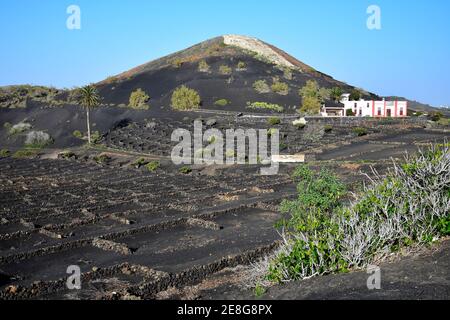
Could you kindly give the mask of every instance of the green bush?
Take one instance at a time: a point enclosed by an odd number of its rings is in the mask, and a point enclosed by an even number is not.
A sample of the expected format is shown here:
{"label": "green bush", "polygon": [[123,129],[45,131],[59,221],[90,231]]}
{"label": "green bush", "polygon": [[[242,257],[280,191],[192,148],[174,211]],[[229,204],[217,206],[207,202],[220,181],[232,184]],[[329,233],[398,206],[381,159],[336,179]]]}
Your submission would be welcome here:
{"label": "green bush", "polygon": [[79,139],[83,139],[84,136],[83,135],[81,132],[82,131],[76,130],[74,131],[73,132],[73,136]]}
{"label": "green bush", "polygon": [[134,109],[141,109],[145,110],[149,108],[147,104],[150,98],[141,88],[138,89],[131,93],[129,100],[129,106]]}
{"label": "green bush", "polygon": [[148,162],[145,158],[141,158],[137,159],[134,163],[133,161],[132,165],[133,166],[138,169],[143,166],[144,166],[149,163]]}
{"label": "green bush", "polygon": [[360,136],[358,137],[364,136],[368,134],[368,130],[365,128],[360,127],[356,127],[352,129],[352,132],[358,136]]}
{"label": "green bush", "polygon": [[146,166],[146,169],[150,172],[154,172],[158,169],[160,168],[160,162],[158,161],[153,161],[149,162]]}
{"label": "green bush", "polygon": [[183,111],[184,110],[189,110],[198,109],[200,106],[201,100],[200,96],[198,92],[183,85],[175,90],[172,95],[171,104],[172,102],[172,108]]}
{"label": "green bush", "polygon": [[237,69],[240,70],[244,70],[246,69],[246,65],[245,62],[241,61],[239,61],[237,65]]}
{"label": "green bush", "polygon": [[271,117],[269,118],[268,119],[268,124],[272,126],[277,125],[279,125],[281,123],[281,119],[278,117]]}
{"label": "green bush", "polygon": [[184,166],[180,168],[179,171],[180,173],[184,174],[188,174],[192,172],[192,169],[191,168],[187,166]]}
{"label": "green bush", "polygon": [[1,149],[0,152],[0,158],[4,157],[8,157],[10,155],[10,151],[7,149]]}
{"label": "green bush", "polygon": [[216,101],[215,101],[214,105],[215,103],[215,105],[223,107],[228,105],[229,103],[230,102],[226,99],[220,99]]}
{"label": "green bush", "polygon": [[35,157],[38,153],[38,151],[37,150],[29,149],[23,149],[15,152],[12,157],[14,158],[18,158],[18,159],[22,158],[26,158]]}
{"label": "green bush", "polygon": [[289,88],[288,84],[279,81],[275,81],[272,85],[271,88],[274,93],[276,93],[280,95],[287,95],[289,92]]}
{"label": "green bush", "polygon": [[108,163],[111,159],[108,155],[104,154],[100,154],[102,155],[98,155],[93,158],[96,163],[100,164],[104,164]]}
{"label": "green bush", "polygon": [[332,125],[326,125],[324,126],[324,130],[326,133],[330,133],[333,129]]}
{"label": "green bush", "polygon": [[284,243],[268,264],[267,279],[274,282],[280,282],[307,278],[312,276],[361,268],[387,257],[392,253],[413,244],[426,244],[449,234],[450,215],[448,208],[450,193],[450,171],[441,170],[450,165],[450,151],[448,146],[434,146],[412,157],[407,157],[402,165],[394,163],[394,167],[386,177],[376,176],[369,185],[364,187],[351,204],[344,206],[343,202],[346,192],[344,184],[335,176],[326,170],[315,173],[307,166],[298,166],[292,178],[298,182],[297,189],[298,194],[296,200],[284,200],[279,208],[285,217],[277,225],[285,230],[283,235]]}
{"label": "green bush", "polygon": [[269,93],[271,90],[269,86],[266,82],[265,80],[258,80],[254,82],[253,85],[254,90],[261,94],[265,93]]}
{"label": "green bush", "polygon": [[205,60],[203,60],[199,62],[198,69],[201,72],[205,72],[205,73],[210,71],[210,67]]}
{"label": "green bush", "polygon": [[184,63],[184,61],[183,60],[178,58],[179,59],[175,59],[171,61],[172,66],[175,68],[181,68]]}
{"label": "green bush", "polygon": [[275,128],[271,128],[267,131],[267,135],[270,137],[274,135],[277,131],[277,129]]}
{"label": "green bush", "polygon": [[232,69],[229,66],[225,65],[221,65],[219,68],[219,73],[223,75],[230,75],[232,73]]}
{"label": "green bush", "polygon": [[431,112],[428,117],[429,117],[430,120],[434,122],[438,122],[443,118],[443,114],[440,112]]}
{"label": "green bush", "polygon": [[345,112],[347,117],[351,117],[355,116],[355,113],[352,111],[354,110],[348,109],[347,108]]}
{"label": "green bush", "polygon": [[92,132],[91,136],[91,140],[92,144],[97,144],[101,142],[102,136],[99,131],[95,131],[93,132]]}
{"label": "green bush", "polygon": [[285,109],[281,106],[277,104],[272,104],[264,102],[254,102],[252,103],[248,102],[247,104],[247,108],[257,110],[261,109],[273,111],[280,113],[282,113],[284,110]]}
{"label": "green bush", "polygon": [[450,118],[442,118],[438,120],[437,123],[442,126],[450,126]]}
{"label": "green bush", "polygon": [[10,135],[14,135],[22,133],[27,131],[31,129],[32,127],[32,125],[26,122],[21,122],[17,124],[10,127],[9,132]]}

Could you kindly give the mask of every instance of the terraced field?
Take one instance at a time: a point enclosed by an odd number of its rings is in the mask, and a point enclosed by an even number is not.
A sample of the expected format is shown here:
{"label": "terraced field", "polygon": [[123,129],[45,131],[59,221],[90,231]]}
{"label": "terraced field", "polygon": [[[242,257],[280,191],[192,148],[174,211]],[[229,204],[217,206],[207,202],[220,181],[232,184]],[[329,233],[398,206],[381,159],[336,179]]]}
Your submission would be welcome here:
{"label": "terraced field", "polygon": [[[283,198],[289,197],[294,191],[287,175],[281,175],[276,178],[260,176],[255,168],[248,168],[245,174],[238,170],[225,176],[214,177],[163,173],[143,173],[137,170],[120,170],[73,161],[53,160],[16,160],[0,159],[1,193],[0,258],[0,298],[75,298],[112,298],[126,295],[147,298],[170,286],[181,286],[200,280],[225,268],[248,263],[276,246],[278,236],[272,226],[278,217],[275,205]],[[65,282],[67,266],[78,265],[83,273],[82,291],[67,291]]]}
{"label": "terraced field", "polygon": [[[281,239],[273,225],[279,219],[278,206],[281,200],[295,196],[295,186],[289,175],[295,165],[283,165],[277,176],[260,176],[259,165],[198,167],[190,174],[181,174],[173,164],[164,165],[154,173],[130,165],[137,155],[128,151],[163,159],[171,151],[170,133],[176,128],[192,129],[193,115],[188,119],[179,120],[152,119],[148,121],[122,123],[103,135],[102,146],[123,150],[105,164],[96,164],[93,157],[103,151],[83,150],[78,160],[60,160],[0,158],[0,293],[0,299],[137,299],[198,298],[203,287],[207,297],[215,296],[216,289],[226,297],[240,295],[235,291],[227,292],[227,285],[242,281],[240,269],[272,251]],[[289,118],[283,118],[279,126],[285,153],[305,152],[313,167],[331,166],[350,187],[359,185],[372,164],[382,174],[391,158],[402,158],[405,151],[412,152],[427,143],[448,141],[449,132],[427,130],[414,125],[380,125],[376,129],[368,128],[366,136],[358,137],[346,123],[334,123],[331,131],[324,131],[324,124],[310,124],[306,131],[295,128]],[[205,114],[203,129],[252,128],[270,128],[266,117],[215,116],[214,121]],[[68,266],[78,266],[82,273],[82,290],[69,290],[66,285]]]}

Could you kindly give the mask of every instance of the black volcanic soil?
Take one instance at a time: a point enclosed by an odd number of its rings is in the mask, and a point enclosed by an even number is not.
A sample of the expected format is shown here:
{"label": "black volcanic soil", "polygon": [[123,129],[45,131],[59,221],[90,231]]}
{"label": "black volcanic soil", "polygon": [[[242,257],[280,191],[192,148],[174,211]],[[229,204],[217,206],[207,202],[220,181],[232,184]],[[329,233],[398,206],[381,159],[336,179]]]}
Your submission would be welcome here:
{"label": "black volcanic soil", "polygon": [[[240,269],[273,251],[281,241],[274,224],[281,217],[277,207],[281,201],[295,196],[296,188],[290,177],[295,164],[281,165],[279,175],[260,176],[260,165],[192,166],[192,173],[183,175],[168,157],[172,148],[171,133],[178,128],[192,130],[194,120],[203,119],[203,129],[279,129],[281,154],[305,153],[307,162],[315,169],[329,165],[355,192],[373,165],[381,174],[386,171],[392,158],[401,158],[405,152],[415,152],[427,143],[448,141],[449,131],[428,129],[426,120],[414,119],[387,120],[367,119],[309,119],[306,128],[298,129],[292,125],[300,100],[297,90],[312,78],[324,87],[340,86],[348,91],[353,88],[313,70],[293,71],[293,78],[288,80],[280,69],[236,48],[222,46],[219,39],[213,39],[183,51],[139,67],[97,85],[103,98],[102,107],[91,111],[92,131],[99,131],[101,138],[98,145],[87,149],[86,141],[73,136],[73,130],[86,131],[85,111],[78,106],[64,104],[56,108],[30,99],[26,108],[0,109],[0,146],[13,152],[24,147],[26,133],[10,135],[4,125],[27,121],[36,130],[48,132],[55,142],[28,159],[0,158],[0,299],[116,299],[223,298],[252,297],[252,293],[239,290]],[[363,290],[364,274],[357,273],[313,279],[299,287],[295,284],[271,289],[265,298],[393,298],[397,297],[448,298],[448,242],[434,255],[386,266],[386,291],[369,294]],[[203,100],[201,111],[177,112],[170,108],[171,92],[181,83],[198,90]],[[270,125],[267,119],[275,114],[245,109],[247,102],[261,101],[280,104],[286,108],[279,125]],[[266,80],[270,87],[275,78],[289,84],[289,94],[284,96],[273,93],[259,94],[252,87],[254,80]],[[126,107],[131,91],[143,88],[151,97],[149,110],[137,111]],[[67,268],[77,264],[82,270],[82,289],[74,292],[66,288]],[[160,161],[161,167],[152,173],[132,163],[142,157]],[[70,160],[56,159],[62,149],[68,149],[75,154]],[[198,61],[205,59],[210,66],[209,73],[198,72]],[[232,68],[231,75],[219,75],[219,67],[225,64]],[[214,103],[217,99],[228,99],[231,105],[217,108]],[[352,130],[356,127],[365,127],[368,135],[360,137]],[[95,163],[99,154],[110,157],[102,164]],[[417,275],[405,269],[408,262],[418,271]],[[237,70],[238,61],[246,62],[246,70]],[[174,58],[184,60],[178,68],[172,64]],[[401,280],[405,275],[413,280]]]}

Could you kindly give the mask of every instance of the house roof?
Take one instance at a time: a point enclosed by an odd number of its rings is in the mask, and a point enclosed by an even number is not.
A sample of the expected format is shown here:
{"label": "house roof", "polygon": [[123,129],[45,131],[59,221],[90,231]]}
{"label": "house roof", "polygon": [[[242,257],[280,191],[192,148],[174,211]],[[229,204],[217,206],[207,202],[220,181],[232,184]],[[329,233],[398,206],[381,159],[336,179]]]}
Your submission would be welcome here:
{"label": "house roof", "polygon": [[344,104],[343,104],[339,102],[337,102],[333,100],[326,100],[325,103],[325,107],[328,108],[344,108]]}

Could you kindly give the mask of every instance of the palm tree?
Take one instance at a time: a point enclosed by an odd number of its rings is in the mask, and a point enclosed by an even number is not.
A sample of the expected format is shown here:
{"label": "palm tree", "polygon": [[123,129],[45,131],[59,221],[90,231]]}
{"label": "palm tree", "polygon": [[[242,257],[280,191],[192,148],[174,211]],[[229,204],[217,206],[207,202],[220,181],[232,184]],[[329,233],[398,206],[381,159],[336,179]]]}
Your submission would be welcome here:
{"label": "palm tree", "polygon": [[91,108],[94,108],[99,106],[100,102],[100,97],[97,92],[97,89],[92,85],[88,85],[86,86],[81,88],[80,91],[80,104],[86,109],[87,119],[88,140],[89,146],[91,143],[90,118],[90,116],[89,112]]}

